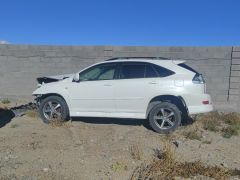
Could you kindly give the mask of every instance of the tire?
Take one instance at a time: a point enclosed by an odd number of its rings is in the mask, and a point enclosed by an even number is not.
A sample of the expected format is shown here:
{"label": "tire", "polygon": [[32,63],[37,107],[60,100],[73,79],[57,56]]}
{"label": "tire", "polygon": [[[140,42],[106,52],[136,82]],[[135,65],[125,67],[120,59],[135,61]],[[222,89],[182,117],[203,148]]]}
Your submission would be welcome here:
{"label": "tire", "polygon": [[173,104],[168,102],[161,102],[153,106],[149,113],[149,115],[148,117],[150,125],[153,129],[155,131],[158,133],[163,134],[167,134],[172,132],[177,129],[180,124],[181,124],[181,113],[176,105]]}
{"label": "tire", "polygon": [[40,116],[43,121],[43,122],[48,124],[53,121],[65,121],[69,119],[69,110],[67,104],[64,99],[58,96],[49,96],[42,100],[39,107],[39,112]]}

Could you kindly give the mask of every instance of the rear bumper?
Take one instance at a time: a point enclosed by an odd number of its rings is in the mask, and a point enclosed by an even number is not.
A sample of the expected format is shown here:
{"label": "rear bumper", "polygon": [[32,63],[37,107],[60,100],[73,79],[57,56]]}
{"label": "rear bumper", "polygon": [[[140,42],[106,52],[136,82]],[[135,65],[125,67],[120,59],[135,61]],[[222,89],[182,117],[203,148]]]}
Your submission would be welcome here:
{"label": "rear bumper", "polygon": [[[188,109],[190,115],[193,114],[205,113],[213,111],[213,107],[210,95],[206,94],[190,94],[184,98],[186,102]],[[205,103],[208,102],[208,104]]]}
{"label": "rear bumper", "polygon": [[190,116],[192,114],[194,114],[205,113],[213,111],[213,106],[211,105],[201,105],[197,106],[189,106],[188,108]]}

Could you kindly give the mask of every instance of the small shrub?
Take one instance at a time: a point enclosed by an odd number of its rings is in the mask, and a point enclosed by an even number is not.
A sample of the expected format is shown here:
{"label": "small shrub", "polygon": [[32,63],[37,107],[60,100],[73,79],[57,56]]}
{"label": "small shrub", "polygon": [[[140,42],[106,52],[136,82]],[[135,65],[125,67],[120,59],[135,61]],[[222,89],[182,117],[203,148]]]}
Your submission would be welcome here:
{"label": "small shrub", "polygon": [[208,140],[206,140],[201,143],[205,144],[211,144],[212,142]]}
{"label": "small shrub", "polygon": [[8,104],[12,102],[8,99],[4,99],[2,100],[1,101],[2,104]]}
{"label": "small shrub", "polygon": [[9,127],[14,128],[15,128],[19,126],[18,124],[13,124]]}
{"label": "small shrub", "polygon": [[207,120],[207,118],[203,123],[203,129],[206,130],[215,132],[219,131],[220,121],[215,119],[211,119]]}
{"label": "small shrub", "polygon": [[112,171],[117,172],[125,170],[128,170],[127,166],[122,163],[118,162],[117,162],[111,165],[111,167]]}
{"label": "small shrub", "polygon": [[198,116],[197,120],[201,122],[204,130],[216,132],[219,131],[221,125],[222,117],[222,113],[220,113],[216,111],[203,115]]}
{"label": "small shrub", "polygon": [[232,112],[233,113],[228,113],[224,114],[222,118],[224,122],[225,123],[229,125],[240,125],[240,118],[239,114]]}
{"label": "small shrub", "polygon": [[240,133],[238,133],[238,129],[234,126],[229,126],[222,129],[222,136],[225,138],[231,138],[232,136],[236,136]]}
{"label": "small shrub", "polygon": [[237,125],[232,125],[232,127],[239,131],[240,129],[240,124],[235,124]]}
{"label": "small shrub", "polygon": [[31,142],[27,145],[30,149],[35,150],[43,147],[40,146],[41,142],[42,141],[34,141],[32,142]]}
{"label": "small shrub", "polygon": [[55,119],[57,120],[51,120],[49,124],[52,128],[62,127],[67,128],[69,128],[73,126],[69,123],[65,121],[59,120]]}
{"label": "small shrub", "polygon": [[26,112],[26,116],[33,118],[39,117],[38,116],[38,111],[36,110],[29,110]]}
{"label": "small shrub", "polygon": [[196,162],[179,162],[175,161],[174,154],[172,150],[168,148],[170,148],[170,146],[166,146],[168,147],[162,150],[154,150],[157,154],[157,155],[149,164],[145,164],[143,163],[133,171],[133,173],[130,178],[130,180],[149,179],[175,179],[175,177],[190,178],[195,177],[193,176],[201,175],[206,177],[210,177],[216,179],[225,179],[230,176],[234,176],[239,173],[237,169],[237,171],[233,170],[229,170],[222,167],[212,166],[214,167],[204,165],[203,163],[198,161]]}
{"label": "small shrub", "polygon": [[143,152],[142,152],[137,144],[132,144],[134,145],[129,146],[129,150],[131,155],[133,159],[137,160],[141,160],[143,156]]}
{"label": "small shrub", "polygon": [[165,142],[162,149],[163,150],[157,149],[152,150],[154,151],[154,157],[160,159],[170,159],[175,160],[175,152],[173,148],[171,148],[171,144],[170,146],[169,142]]}
{"label": "small shrub", "polygon": [[192,130],[184,131],[183,134],[185,138],[192,140],[197,140],[201,141],[202,137],[202,134],[198,131],[196,130],[198,129],[194,129]]}

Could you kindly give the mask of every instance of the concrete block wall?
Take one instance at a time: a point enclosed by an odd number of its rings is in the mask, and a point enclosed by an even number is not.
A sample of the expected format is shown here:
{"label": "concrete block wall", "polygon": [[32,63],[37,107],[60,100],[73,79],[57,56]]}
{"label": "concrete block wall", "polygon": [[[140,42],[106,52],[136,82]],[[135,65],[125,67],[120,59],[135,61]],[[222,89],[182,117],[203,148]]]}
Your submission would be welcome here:
{"label": "concrete block wall", "polygon": [[0,96],[4,97],[5,96],[30,98],[32,92],[36,87],[36,83],[35,79],[40,76],[70,73],[76,72],[91,64],[113,57],[145,57],[149,56],[160,57],[166,57],[174,59],[185,59],[187,63],[205,76],[207,84],[207,92],[211,94],[215,107],[222,110],[232,110],[237,111],[237,105],[239,102],[239,75],[240,47],[148,47],[126,46],[48,46],[26,45],[0,45]]}
{"label": "concrete block wall", "polygon": [[238,107],[240,106],[240,47],[233,47],[232,54],[232,58],[231,65],[230,69],[231,69],[230,83],[229,90],[229,101],[233,103],[235,102]]}

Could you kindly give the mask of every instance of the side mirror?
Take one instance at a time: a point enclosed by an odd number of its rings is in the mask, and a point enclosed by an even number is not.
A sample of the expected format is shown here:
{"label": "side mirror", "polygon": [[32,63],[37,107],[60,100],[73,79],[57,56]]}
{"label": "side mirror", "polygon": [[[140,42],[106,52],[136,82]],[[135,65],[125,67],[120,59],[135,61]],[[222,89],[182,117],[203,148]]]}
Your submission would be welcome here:
{"label": "side mirror", "polygon": [[79,73],[76,73],[73,78],[74,81],[77,82],[80,80]]}

